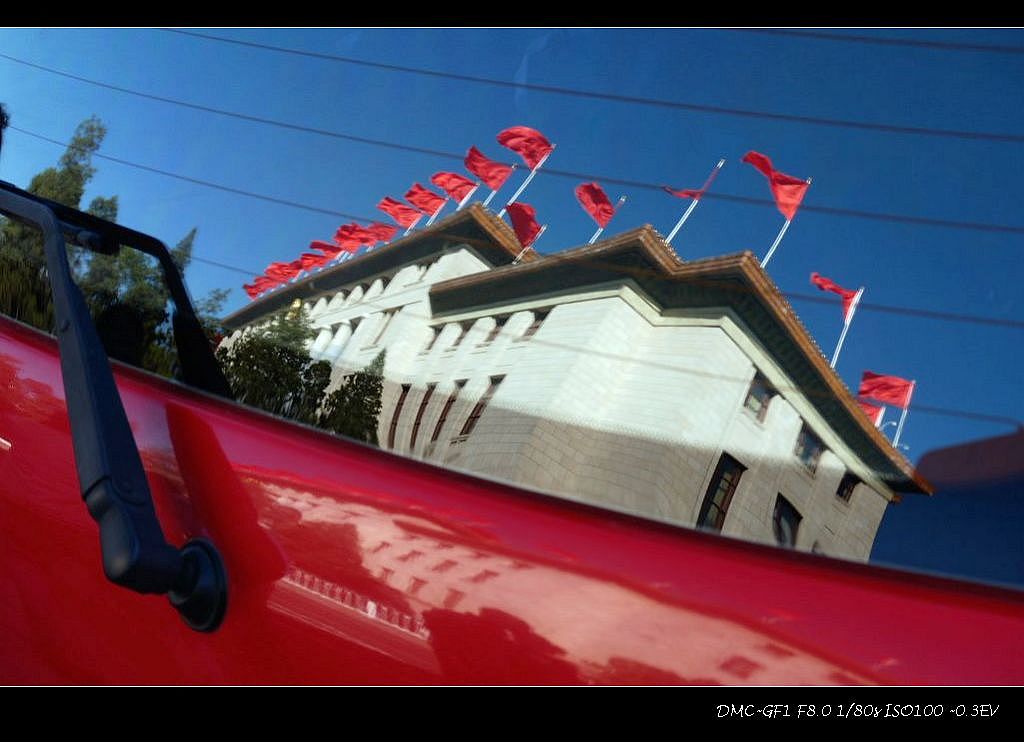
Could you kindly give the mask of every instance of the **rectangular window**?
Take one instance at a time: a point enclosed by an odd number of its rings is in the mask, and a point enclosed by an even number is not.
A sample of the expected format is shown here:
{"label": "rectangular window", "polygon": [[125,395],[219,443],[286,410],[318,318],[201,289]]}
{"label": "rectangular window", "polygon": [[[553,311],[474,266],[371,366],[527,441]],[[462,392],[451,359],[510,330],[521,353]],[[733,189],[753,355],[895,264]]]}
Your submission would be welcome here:
{"label": "rectangular window", "polygon": [[837,489],[836,496],[840,499],[846,502],[850,501],[853,491],[860,482],[858,478],[851,473],[847,472],[844,475]]}
{"label": "rectangular window", "polygon": [[455,387],[445,403],[440,416],[435,425],[431,438],[432,443],[437,441],[445,423],[448,415],[452,406],[458,397],[467,380],[464,379],[455,381]]}
{"label": "rectangular window", "polygon": [[470,415],[467,419],[460,433],[460,436],[467,436],[472,432],[487,406],[490,400],[505,377],[502,375],[491,377],[488,389],[474,407]]}
{"label": "rectangular window", "polygon": [[762,374],[759,372],[754,376],[744,403],[744,407],[752,413],[760,423],[764,421],[771,398],[775,394],[774,390]]}
{"label": "rectangular window", "polygon": [[805,424],[799,433],[795,450],[795,454],[808,470],[812,474],[814,474],[823,451],[824,447],[821,441]]}
{"label": "rectangular window", "polygon": [[545,310],[545,311],[533,313],[533,320],[531,324],[524,332],[520,339],[521,340],[526,340],[534,336],[546,319],[550,311],[551,310]]}
{"label": "rectangular window", "polygon": [[428,404],[437,385],[435,382],[427,385],[425,392],[419,406],[412,430],[410,441],[410,450],[414,449],[416,442],[423,415]]}
{"label": "rectangular window", "polygon": [[397,427],[404,403],[411,387],[408,383],[401,386],[401,393],[395,408],[390,425],[388,439],[388,448],[393,450]]}
{"label": "rectangular window", "polygon": [[697,527],[718,531],[721,531],[729,507],[745,467],[728,454],[723,453],[713,476],[710,482],[698,518]]}
{"label": "rectangular window", "polygon": [[773,514],[773,529],[776,540],[779,545],[789,547],[795,547],[797,533],[802,517],[795,507],[780,493],[777,497]]}

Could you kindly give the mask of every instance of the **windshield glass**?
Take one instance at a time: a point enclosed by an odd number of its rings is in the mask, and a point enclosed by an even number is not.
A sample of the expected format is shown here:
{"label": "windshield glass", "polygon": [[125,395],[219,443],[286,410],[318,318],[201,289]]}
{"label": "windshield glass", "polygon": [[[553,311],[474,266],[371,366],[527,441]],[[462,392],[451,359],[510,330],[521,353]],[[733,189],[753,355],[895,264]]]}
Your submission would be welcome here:
{"label": "windshield glass", "polygon": [[[895,565],[1024,586],[1022,478],[1024,402],[1016,359],[1022,331],[1020,187],[1014,175],[1024,163],[1020,94],[1024,43],[1020,30],[306,29],[1,30],[0,84],[11,123],[4,135],[0,179],[161,238],[184,271],[196,308],[239,403],[415,459],[646,518],[831,557]],[[110,357],[173,379],[180,377],[162,278],[148,258],[72,253],[73,266]],[[48,333],[53,322],[37,238],[4,221],[0,249],[0,310]]]}

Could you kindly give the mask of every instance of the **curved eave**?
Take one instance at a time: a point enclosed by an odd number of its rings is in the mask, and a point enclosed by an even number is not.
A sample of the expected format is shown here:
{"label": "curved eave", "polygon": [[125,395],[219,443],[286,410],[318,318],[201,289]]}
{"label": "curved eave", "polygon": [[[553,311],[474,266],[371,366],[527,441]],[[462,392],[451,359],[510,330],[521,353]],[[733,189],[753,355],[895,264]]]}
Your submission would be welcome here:
{"label": "curved eave", "polygon": [[[222,321],[228,330],[235,330],[291,304],[297,299],[305,300],[336,289],[389,271],[397,267],[429,258],[453,245],[462,244],[470,245],[486,260],[495,266],[509,265],[522,250],[515,236],[506,223],[480,204],[475,203],[444,218],[428,228],[419,230],[359,256],[302,278],[260,297],[225,317]],[[536,259],[534,251],[527,251],[521,262],[528,263]]]}
{"label": "curved eave", "polygon": [[483,296],[489,305],[518,302],[530,296],[577,290],[618,280],[633,280],[662,310],[731,308],[777,361],[830,426],[887,485],[897,492],[932,494],[932,487],[872,424],[838,374],[833,369],[792,308],[750,251],[684,263],[653,228],[647,225],[589,246],[576,248],[519,265],[509,265],[433,285],[429,294],[434,315],[448,314],[480,305]]}

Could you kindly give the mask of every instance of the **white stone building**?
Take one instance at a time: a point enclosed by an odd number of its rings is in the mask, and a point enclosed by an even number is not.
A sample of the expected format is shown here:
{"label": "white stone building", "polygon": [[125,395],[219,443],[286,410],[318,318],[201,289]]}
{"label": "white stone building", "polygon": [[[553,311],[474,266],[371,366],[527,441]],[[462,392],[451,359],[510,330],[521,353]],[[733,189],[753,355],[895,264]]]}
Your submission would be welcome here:
{"label": "white stone building", "polygon": [[647,225],[586,247],[511,263],[521,249],[507,224],[476,203],[426,229],[304,279],[251,303],[224,320],[238,332],[298,299],[305,303],[318,333],[310,355],[331,362],[337,378],[367,365],[386,348],[385,389],[377,436],[382,446],[401,454],[545,492],[672,523],[713,529],[732,536],[866,561],[885,507],[901,492],[928,492],[928,485],[869,421],[779,292],[750,252],[685,262]]}

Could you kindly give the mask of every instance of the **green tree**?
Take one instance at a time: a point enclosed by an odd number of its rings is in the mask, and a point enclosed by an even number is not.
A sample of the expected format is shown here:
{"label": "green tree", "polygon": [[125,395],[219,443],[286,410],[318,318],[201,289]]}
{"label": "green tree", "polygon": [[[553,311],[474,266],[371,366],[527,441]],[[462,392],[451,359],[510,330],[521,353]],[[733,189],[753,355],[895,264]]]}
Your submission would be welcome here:
{"label": "green tree", "polygon": [[272,413],[315,425],[317,408],[330,379],[330,363],[311,361],[305,344],[312,339],[313,331],[306,310],[300,305],[276,312],[263,324],[232,343],[223,345],[216,353],[237,400],[260,408]]}
{"label": "green tree", "polygon": [[374,445],[379,445],[377,434],[378,420],[382,404],[383,376],[386,352],[382,350],[371,363],[363,370],[347,376],[341,386],[327,397],[323,404],[318,423],[324,429]]}
{"label": "green tree", "polygon": [[[0,312],[47,331],[52,329],[54,318],[49,285],[46,275],[41,235],[37,230],[12,220],[5,220],[0,227]],[[79,124],[57,167],[47,168],[33,177],[27,191],[78,209],[86,186],[96,171],[91,164],[92,156],[102,143],[106,130],[98,118],[94,116]],[[112,199],[95,199],[90,206],[106,217],[112,212],[116,218],[116,197]],[[77,252],[72,264],[80,264],[80,258]]]}
{"label": "green tree", "polygon": [[377,424],[381,406],[385,352],[381,352],[367,368],[345,377],[338,389],[326,396],[331,377],[331,365],[324,361],[314,361],[309,356],[307,348],[315,333],[305,309],[301,305],[278,311],[263,324],[218,350],[217,356],[238,400],[269,412],[365,442],[377,445]]}
{"label": "green tree", "polygon": [[[173,375],[178,361],[169,320],[169,293],[160,268],[155,260],[133,249],[123,249],[114,255],[101,255],[72,247],[67,250],[72,269],[110,355],[165,375]],[[13,220],[5,220],[0,226],[0,311],[45,331],[52,331],[53,312],[40,233]],[[94,116],[79,124],[57,167],[50,167],[34,176],[28,188],[30,192],[78,209],[87,185],[96,172],[91,160],[105,137],[106,127]],[[214,290],[197,303],[196,309],[211,338],[222,330],[216,318],[228,294],[228,290]],[[117,221],[118,200],[116,196],[93,198],[86,211],[109,221]],[[196,232],[194,227],[170,253],[182,273],[190,264]]]}

